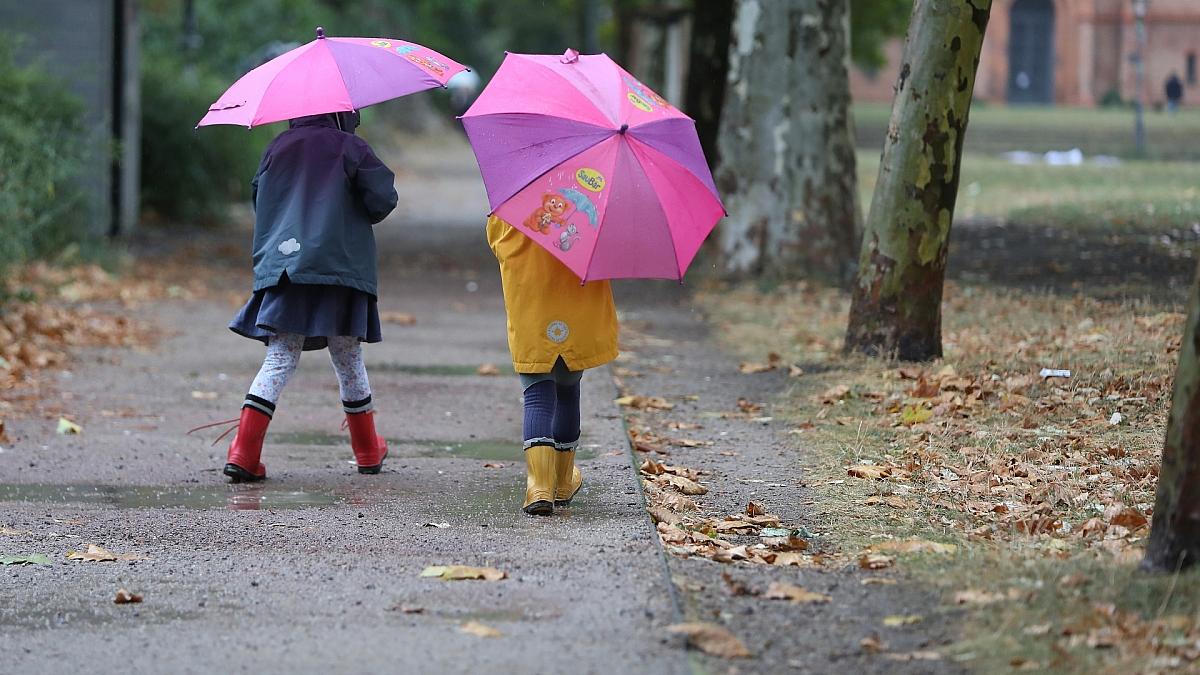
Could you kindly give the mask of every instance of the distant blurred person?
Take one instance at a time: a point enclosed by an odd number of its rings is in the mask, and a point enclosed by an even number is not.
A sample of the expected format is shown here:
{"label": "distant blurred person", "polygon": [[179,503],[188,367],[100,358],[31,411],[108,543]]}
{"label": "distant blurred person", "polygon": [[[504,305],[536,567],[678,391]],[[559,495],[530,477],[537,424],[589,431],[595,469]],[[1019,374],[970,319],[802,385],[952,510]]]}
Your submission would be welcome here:
{"label": "distant blurred person", "polygon": [[337,380],[359,474],[378,474],[388,450],[383,437],[376,433],[371,392],[360,344],[382,341],[377,303],[377,259],[373,227],[391,213],[398,201],[393,172],[382,163],[367,143],[353,133],[360,122],[357,111],[306,116],[290,120],[289,127],[268,144],[251,186],[255,215],[253,246],[254,280],[253,293],[229,326],[235,333],[265,343],[265,361],[247,393],[223,473],[237,483],[265,480],[266,468],[260,461],[264,439],[282,390],[296,370],[302,351],[328,349]]}
{"label": "distant blurred person", "polygon": [[450,98],[453,111],[456,116],[461,116],[468,109],[478,93],[480,82],[479,75],[472,70],[468,69],[457,74],[448,81],[446,85],[450,92]]}
{"label": "distant blurred person", "polygon": [[1184,92],[1183,83],[1177,72],[1173,71],[1166,80],[1164,88],[1167,101],[1167,109],[1170,114],[1175,114],[1178,110],[1183,97]]}

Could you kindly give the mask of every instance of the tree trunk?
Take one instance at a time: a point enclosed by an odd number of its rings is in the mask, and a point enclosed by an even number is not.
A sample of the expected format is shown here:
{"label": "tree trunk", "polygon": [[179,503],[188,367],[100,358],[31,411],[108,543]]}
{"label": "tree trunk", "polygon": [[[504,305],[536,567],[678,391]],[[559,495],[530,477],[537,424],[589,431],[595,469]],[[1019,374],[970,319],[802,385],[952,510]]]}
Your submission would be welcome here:
{"label": "tree trunk", "polygon": [[1184,337],[1181,346],[1173,391],[1172,404],[1163,452],[1149,541],[1142,568],[1147,571],[1168,572],[1200,562],[1200,325],[1200,273],[1193,285]]}
{"label": "tree trunk", "polygon": [[731,24],[733,19],[733,0],[692,0],[692,36],[690,48],[686,91],[685,110],[696,122],[696,129],[703,149],[711,167],[716,167],[719,162],[717,139],[728,69]]}
{"label": "tree trunk", "polygon": [[729,72],[718,136],[720,162],[716,178],[729,214],[720,227],[718,240],[727,273],[737,273],[822,276],[844,282],[850,278],[860,230],[847,68],[848,40],[847,0],[738,0],[729,51]]}
{"label": "tree trunk", "polygon": [[962,150],[977,67],[992,0],[917,0],[913,8],[878,178],[863,238],[848,327],[845,350],[912,360],[926,360],[941,356],[940,310],[948,245],[960,175]]}

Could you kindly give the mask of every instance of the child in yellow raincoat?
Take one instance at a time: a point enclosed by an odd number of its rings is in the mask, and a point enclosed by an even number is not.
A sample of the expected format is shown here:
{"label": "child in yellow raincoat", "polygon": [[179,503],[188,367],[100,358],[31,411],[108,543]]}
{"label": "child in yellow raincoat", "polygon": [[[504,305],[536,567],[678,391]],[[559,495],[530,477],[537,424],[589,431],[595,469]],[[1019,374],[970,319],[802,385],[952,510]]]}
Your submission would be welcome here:
{"label": "child in yellow raincoat", "polygon": [[505,221],[492,215],[487,224],[488,241],[500,265],[507,319],[509,345],[515,371],[519,374],[524,392],[524,451],[527,467],[527,490],[522,510],[531,515],[552,515],[554,507],[567,505],[580,489],[583,480],[574,461],[580,435],[580,383],[584,370],[610,362],[617,357],[617,319],[609,281],[594,281],[583,284],[564,264]]}

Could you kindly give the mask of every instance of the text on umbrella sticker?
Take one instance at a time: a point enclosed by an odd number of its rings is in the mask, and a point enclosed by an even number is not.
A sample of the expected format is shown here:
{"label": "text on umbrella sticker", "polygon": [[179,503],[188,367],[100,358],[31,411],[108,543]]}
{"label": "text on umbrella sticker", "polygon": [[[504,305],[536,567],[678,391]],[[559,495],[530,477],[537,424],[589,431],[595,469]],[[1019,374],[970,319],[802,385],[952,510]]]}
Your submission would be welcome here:
{"label": "text on umbrella sticker", "polygon": [[605,187],[605,179],[603,175],[594,169],[583,167],[576,172],[576,181],[584,188],[593,192],[600,192]]}

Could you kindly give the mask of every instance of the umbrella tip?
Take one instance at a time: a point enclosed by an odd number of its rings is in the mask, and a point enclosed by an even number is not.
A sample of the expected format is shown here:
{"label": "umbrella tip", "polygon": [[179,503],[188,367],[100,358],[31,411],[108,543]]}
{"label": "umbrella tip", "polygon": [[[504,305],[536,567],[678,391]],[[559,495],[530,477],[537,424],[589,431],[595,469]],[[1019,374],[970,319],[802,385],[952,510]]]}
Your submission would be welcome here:
{"label": "umbrella tip", "polygon": [[626,124],[622,124],[618,131],[619,134],[624,135],[627,131],[630,125]]}
{"label": "umbrella tip", "polygon": [[572,48],[567,48],[564,52],[560,59],[561,62],[565,64],[572,64],[578,62],[580,53]]}
{"label": "umbrella tip", "polygon": [[323,27],[319,26],[316,29],[316,39],[325,39],[325,31]]}

